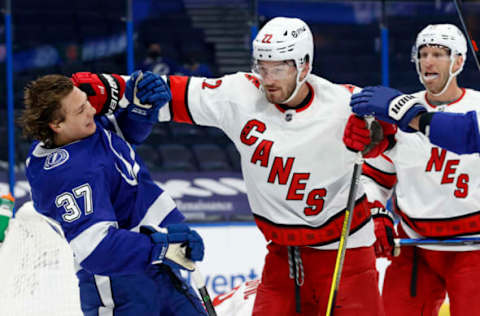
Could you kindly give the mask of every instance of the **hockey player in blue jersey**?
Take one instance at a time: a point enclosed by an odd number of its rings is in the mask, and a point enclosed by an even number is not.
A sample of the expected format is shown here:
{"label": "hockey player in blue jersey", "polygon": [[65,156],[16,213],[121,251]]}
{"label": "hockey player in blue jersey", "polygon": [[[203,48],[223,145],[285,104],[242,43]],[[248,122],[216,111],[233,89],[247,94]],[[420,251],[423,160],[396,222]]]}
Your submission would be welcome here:
{"label": "hockey player in blue jersey", "polygon": [[[73,252],[79,281],[82,312],[87,316],[108,315],[124,316],[195,315],[206,315],[205,309],[191,287],[180,278],[179,269],[186,267],[189,262],[203,260],[204,246],[201,237],[182,222],[184,218],[169,195],[162,190],[151,178],[145,166],[131,145],[140,143],[148,136],[160,107],[170,100],[170,92],[166,86],[158,85],[134,103],[124,104],[118,103],[125,91],[128,100],[133,100],[134,83],[116,75],[99,75],[88,73],[77,73],[71,79],[60,75],[48,75],[31,82],[25,90],[25,108],[19,121],[25,134],[35,140],[29,153],[26,172],[36,210],[60,223]],[[168,249],[180,243],[185,251],[185,258],[178,254],[174,257],[168,256]],[[143,78],[148,78],[152,73],[146,73]]]}

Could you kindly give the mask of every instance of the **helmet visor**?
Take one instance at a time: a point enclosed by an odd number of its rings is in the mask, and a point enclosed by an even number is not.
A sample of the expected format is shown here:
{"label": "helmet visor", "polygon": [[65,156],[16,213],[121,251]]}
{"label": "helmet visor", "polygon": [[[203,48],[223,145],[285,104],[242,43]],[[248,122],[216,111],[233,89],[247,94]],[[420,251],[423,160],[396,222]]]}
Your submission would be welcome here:
{"label": "helmet visor", "polygon": [[254,60],[252,70],[253,72],[263,79],[268,78],[272,80],[282,80],[288,78],[292,73],[292,68],[295,68],[293,61],[285,61],[277,63],[278,62],[266,62]]}

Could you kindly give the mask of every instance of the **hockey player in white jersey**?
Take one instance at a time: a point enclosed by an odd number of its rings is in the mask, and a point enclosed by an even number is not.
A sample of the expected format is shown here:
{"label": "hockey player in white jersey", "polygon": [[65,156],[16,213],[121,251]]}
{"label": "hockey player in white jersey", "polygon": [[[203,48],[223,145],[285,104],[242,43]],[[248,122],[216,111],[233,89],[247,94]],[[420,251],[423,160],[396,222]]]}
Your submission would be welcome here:
{"label": "hockey player in white jersey", "polygon": [[247,281],[238,286],[237,286],[230,291],[216,296],[213,300],[213,304],[218,316],[252,316],[253,307],[260,280],[256,279],[254,280]]}
{"label": "hockey player in white jersey", "polygon": [[[219,127],[234,142],[241,156],[243,175],[246,183],[249,202],[256,222],[268,242],[268,252],[252,315],[292,315],[299,311],[306,315],[320,315],[325,313],[355,158],[356,154],[346,149],[342,142],[345,125],[351,113],[349,103],[354,87],[334,84],[311,73],[313,62],[313,39],[310,29],[303,21],[293,18],[274,18],[261,29],[253,42],[253,73],[237,73],[214,79],[194,77],[171,76],[167,78],[172,94],[171,103],[159,110],[159,121],[172,121]],[[373,245],[375,238],[368,202],[361,185],[357,192],[354,214],[335,315],[383,315],[383,308],[380,301]],[[137,95],[145,95],[140,87]]]}
{"label": "hockey player in white jersey", "polygon": [[[74,254],[79,282],[81,307],[85,316],[109,315],[126,316],[140,315],[144,316],[207,315],[197,295],[179,276],[179,268],[188,267],[180,256],[169,256],[169,250],[175,244],[184,244],[187,258],[193,260],[203,260],[203,246],[202,238],[181,221],[185,218],[177,209],[174,202],[151,178],[144,164],[136,154],[130,143],[138,144],[147,137],[154,123],[151,119],[170,98],[170,93],[162,81],[137,103],[131,103],[122,108],[118,102],[124,91],[132,97],[134,83],[115,75],[99,75],[88,73],[76,73],[72,79],[59,75],[48,75],[31,82],[25,90],[25,109],[20,119],[25,134],[36,140],[32,146],[26,165],[26,174],[31,187],[32,198],[36,211],[60,223]],[[154,74],[148,73],[143,77],[147,80]],[[106,112],[110,114],[95,116]]]}
{"label": "hockey player in white jersey", "polygon": [[[375,87],[367,87],[360,93],[353,96],[352,103],[352,110],[359,115],[373,115],[379,119],[396,124],[404,130],[408,132],[419,131],[428,137],[431,143],[459,154],[480,153],[480,114],[476,111],[468,111],[465,113],[461,113],[446,111],[427,111],[428,106],[424,103],[429,100],[422,96],[406,95],[395,89],[387,87],[377,86]],[[452,73],[447,77],[442,80],[452,80],[461,71],[461,67],[456,73]],[[420,74],[420,79],[423,83],[423,79]],[[444,87],[448,86],[446,81]],[[413,56],[414,61],[417,57]]]}
{"label": "hockey player in white jersey", "polygon": [[[465,113],[441,112],[430,112],[425,109],[424,101],[421,97],[405,94],[395,89],[381,86],[376,87],[367,87],[359,94],[355,96],[352,110],[360,115],[373,115],[381,120],[389,121],[403,127],[404,131],[409,127],[420,132],[427,136],[431,143],[448,150],[460,154],[480,153],[480,117],[477,111],[469,111]],[[394,109],[402,109],[399,111]]]}
{"label": "hockey player in white jersey", "polygon": [[[414,58],[420,79],[427,90],[406,97],[397,92],[392,97],[399,97],[389,109],[388,115],[378,113],[386,90],[369,88],[352,98],[353,110],[362,115],[371,113],[368,109],[378,109],[375,114],[383,119],[398,122],[401,130],[396,133],[396,144],[380,157],[364,163],[364,183],[369,198],[374,198],[384,205],[395,187],[394,206],[401,219],[398,228],[399,237],[420,238],[447,238],[463,236],[480,236],[480,193],[479,160],[477,154],[460,155],[433,145],[424,134],[414,133],[409,124],[413,117],[430,118],[434,122],[436,113],[468,113],[475,118],[479,116],[480,92],[459,87],[456,78],[465,63],[467,49],[465,37],[456,26],[450,24],[428,25],[417,35]],[[392,263],[387,270],[384,283],[383,295],[386,315],[437,315],[447,292],[450,300],[450,311],[452,316],[465,315],[480,315],[480,293],[477,286],[480,281],[480,245],[440,246],[422,246],[402,249],[400,255],[392,259]],[[451,140],[458,136],[456,130],[451,130],[449,134],[443,134]],[[468,147],[464,141],[461,146],[453,146],[459,152]],[[457,125],[461,135],[465,135],[464,127]],[[421,99],[426,107],[414,106]]]}

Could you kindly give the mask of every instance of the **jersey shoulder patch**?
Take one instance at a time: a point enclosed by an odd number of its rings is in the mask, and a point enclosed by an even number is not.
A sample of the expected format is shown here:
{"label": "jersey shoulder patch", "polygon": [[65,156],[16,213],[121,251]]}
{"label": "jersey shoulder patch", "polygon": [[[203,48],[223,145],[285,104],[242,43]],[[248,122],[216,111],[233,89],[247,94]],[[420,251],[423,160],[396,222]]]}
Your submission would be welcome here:
{"label": "jersey shoulder patch", "polygon": [[63,148],[55,148],[51,149],[43,147],[43,143],[37,143],[32,151],[31,156],[35,157],[39,159],[44,159],[43,170],[50,170],[62,165],[69,160],[70,156],[69,152]]}
{"label": "jersey shoulder patch", "polygon": [[42,167],[46,170],[49,170],[59,166],[65,163],[69,158],[70,157],[68,151],[62,148],[60,148],[48,154],[46,158],[45,157],[44,167]]}
{"label": "jersey shoulder patch", "polygon": [[339,84],[348,90],[351,94],[354,94],[355,92],[355,90],[360,90],[360,88],[354,85],[350,84]]}
{"label": "jersey shoulder patch", "polygon": [[248,81],[250,81],[258,90],[260,87],[260,81],[257,77],[252,74],[248,73],[245,73],[245,76]]}

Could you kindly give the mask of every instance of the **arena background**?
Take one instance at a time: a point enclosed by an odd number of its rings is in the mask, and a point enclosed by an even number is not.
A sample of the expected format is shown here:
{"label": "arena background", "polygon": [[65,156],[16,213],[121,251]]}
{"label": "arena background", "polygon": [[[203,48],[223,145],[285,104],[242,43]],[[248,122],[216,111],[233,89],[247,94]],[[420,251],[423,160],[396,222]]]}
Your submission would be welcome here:
{"label": "arena background", "polygon": [[[315,50],[313,72],[334,82],[355,84],[359,86],[384,84],[409,92],[422,89],[409,55],[417,33],[429,23],[451,23],[461,26],[453,1],[378,1],[196,0],[69,0],[17,0],[3,2],[0,36],[0,194],[5,194],[14,187],[18,207],[29,199],[29,188],[24,176],[25,160],[31,143],[12,122],[21,112],[23,88],[30,81],[44,74],[57,73],[68,75],[78,71],[128,73],[135,69],[151,70],[163,74],[179,74],[215,77],[238,71],[250,71],[251,40],[260,26],[274,16],[300,17],[309,24],[314,34]],[[240,282],[259,275],[263,263],[264,241],[254,226],[246,197],[237,152],[233,145],[219,130],[169,123],[157,125],[145,143],[137,148],[139,154],[147,163],[155,179],[173,195],[181,211],[206,235],[213,236],[207,259],[202,265],[210,281],[209,288],[214,295],[226,291]],[[464,13],[472,34],[480,34],[480,2],[464,1]],[[460,86],[478,88],[479,73],[469,51],[465,68],[459,78]],[[238,256],[243,252],[250,256]]]}

